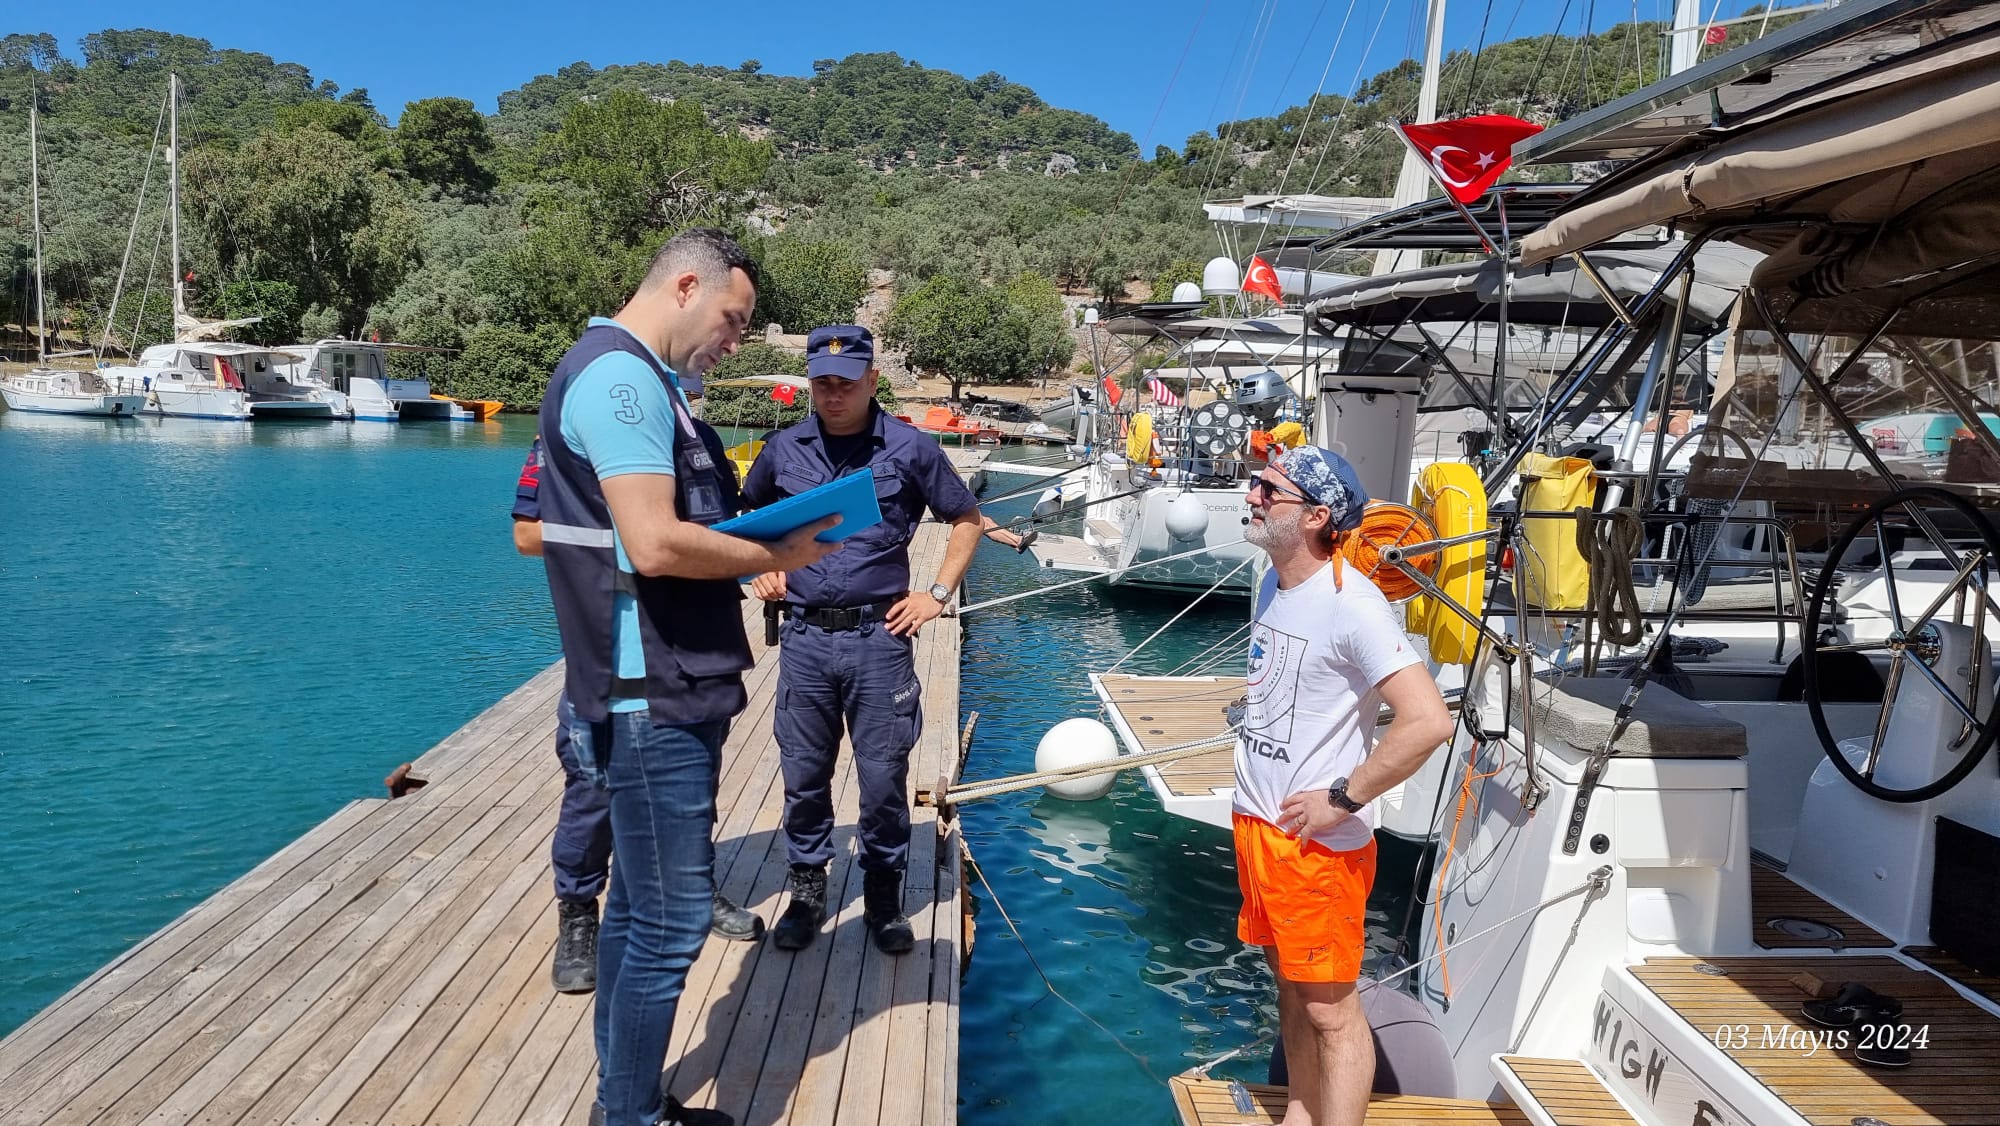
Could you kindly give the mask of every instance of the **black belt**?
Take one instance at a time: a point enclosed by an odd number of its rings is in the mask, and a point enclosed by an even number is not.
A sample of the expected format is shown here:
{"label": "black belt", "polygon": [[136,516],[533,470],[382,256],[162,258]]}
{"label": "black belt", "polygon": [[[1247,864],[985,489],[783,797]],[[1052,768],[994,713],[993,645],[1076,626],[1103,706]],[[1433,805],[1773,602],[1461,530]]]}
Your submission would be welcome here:
{"label": "black belt", "polygon": [[849,608],[788,606],[787,611],[791,618],[813,626],[835,631],[856,629],[865,621],[882,619],[895,604],[893,600]]}

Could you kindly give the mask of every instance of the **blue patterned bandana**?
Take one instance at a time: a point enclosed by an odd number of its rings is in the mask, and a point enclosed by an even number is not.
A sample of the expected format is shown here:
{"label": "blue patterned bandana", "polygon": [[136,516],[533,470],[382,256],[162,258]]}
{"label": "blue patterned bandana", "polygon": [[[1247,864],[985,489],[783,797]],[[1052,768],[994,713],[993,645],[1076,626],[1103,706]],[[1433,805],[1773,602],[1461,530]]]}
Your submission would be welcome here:
{"label": "blue patterned bandana", "polygon": [[1321,447],[1307,445],[1285,452],[1275,464],[1276,468],[1314,502],[1330,509],[1333,526],[1344,533],[1360,525],[1364,509],[1370,499],[1351,464],[1339,454]]}

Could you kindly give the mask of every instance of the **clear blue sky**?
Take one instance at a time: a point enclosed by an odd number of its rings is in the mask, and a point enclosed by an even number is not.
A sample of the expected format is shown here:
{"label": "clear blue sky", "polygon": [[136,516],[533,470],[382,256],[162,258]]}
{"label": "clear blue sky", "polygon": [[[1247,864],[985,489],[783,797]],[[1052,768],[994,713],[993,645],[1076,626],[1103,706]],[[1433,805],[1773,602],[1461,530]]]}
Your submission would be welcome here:
{"label": "clear blue sky", "polygon": [[[1148,4],[1038,0],[817,3],[525,3],[520,0],[435,0],[231,3],[189,0],[168,4],[118,0],[74,0],[55,6],[11,5],[0,32],[49,32],[75,60],[82,35],[106,28],[151,27],[299,63],[343,88],[366,87],[378,108],[393,120],[407,101],[434,96],[462,96],[491,113],[498,94],[578,60],[596,65],[673,60],[730,66],[755,57],[769,74],[807,75],[814,59],[882,50],[969,76],[992,70],[1033,88],[1051,104],[1093,114],[1133,136],[1148,156],[1162,142],[1178,149],[1188,135],[1223,120],[1264,115],[1307,100],[1317,87],[1335,94],[1421,50],[1423,0],[1160,0]],[[1487,42],[1550,30],[1564,6],[1549,0],[1454,0],[1447,19],[1446,48],[1472,46],[1487,21]],[[1618,20],[1666,18],[1670,0],[1572,1],[1564,30],[1574,34],[1585,11],[1594,11],[1600,28]]]}

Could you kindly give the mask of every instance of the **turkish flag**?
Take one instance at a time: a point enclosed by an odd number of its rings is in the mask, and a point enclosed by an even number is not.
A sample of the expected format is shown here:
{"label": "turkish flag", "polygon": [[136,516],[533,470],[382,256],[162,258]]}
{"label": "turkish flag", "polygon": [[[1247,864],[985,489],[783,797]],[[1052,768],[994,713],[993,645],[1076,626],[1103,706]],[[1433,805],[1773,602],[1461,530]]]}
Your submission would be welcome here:
{"label": "turkish flag", "polygon": [[1122,397],[1122,390],[1114,379],[1110,376],[1105,376],[1101,383],[1108,401],[1112,407],[1118,406]]}
{"label": "turkish flag", "polygon": [[1728,32],[1726,28],[1719,26],[1711,26],[1704,32],[1704,44],[1709,45],[1719,45],[1725,43],[1728,37]]}
{"label": "turkish flag", "polygon": [[797,389],[793,386],[786,384],[781,384],[773,387],[770,392],[770,398],[787,406],[794,406],[795,402]]}
{"label": "turkish flag", "polygon": [[1472,203],[1504,173],[1511,164],[1511,147],[1517,142],[1541,131],[1544,127],[1507,115],[1481,115],[1429,124],[1397,126],[1426,163],[1432,176],[1459,203]]}
{"label": "turkish flag", "polygon": [[1253,255],[1241,286],[1241,292],[1262,294],[1275,301],[1282,302],[1283,297],[1282,289],[1272,267],[1259,256]]}

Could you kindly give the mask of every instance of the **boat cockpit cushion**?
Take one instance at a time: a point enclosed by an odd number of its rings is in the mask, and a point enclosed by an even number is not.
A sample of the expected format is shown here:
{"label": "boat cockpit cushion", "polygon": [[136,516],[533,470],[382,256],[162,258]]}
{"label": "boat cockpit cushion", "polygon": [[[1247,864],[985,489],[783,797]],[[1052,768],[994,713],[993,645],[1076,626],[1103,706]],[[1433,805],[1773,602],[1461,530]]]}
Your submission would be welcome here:
{"label": "boat cockpit cushion", "polygon": [[[1747,753],[1747,738],[1744,726],[1659,684],[1650,682],[1643,688],[1632,711],[1631,720],[1613,748],[1615,753],[1625,757],[1658,758],[1739,758]],[[1565,745],[1587,753],[1599,750],[1613,730],[1618,706],[1631,682],[1625,679],[1569,677],[1552,686],[1536,685],[1533,704],[1536,741],[1546,746]]]}

